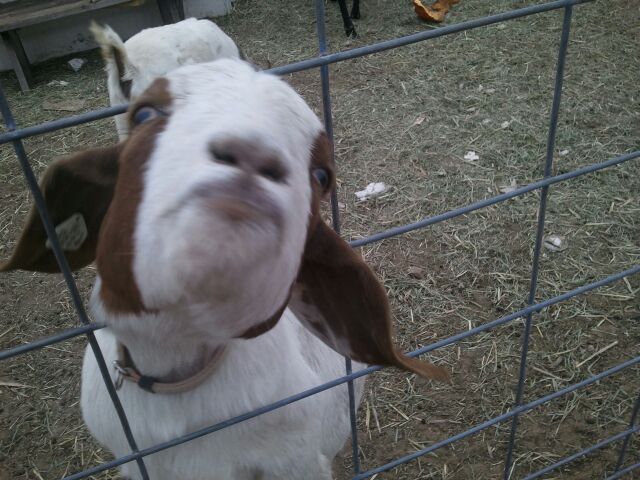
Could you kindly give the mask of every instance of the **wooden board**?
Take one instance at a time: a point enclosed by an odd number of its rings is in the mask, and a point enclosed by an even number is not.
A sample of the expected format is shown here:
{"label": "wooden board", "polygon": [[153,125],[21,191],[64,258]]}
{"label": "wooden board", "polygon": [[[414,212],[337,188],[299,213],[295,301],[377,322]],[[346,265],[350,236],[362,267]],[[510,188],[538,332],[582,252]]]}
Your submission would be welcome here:
{"label": "wooden board", "polygon": [[80,13],[99,9],[121,4],[130,3],[132,0],[19,0],[6,3],[7,1],[0,3],[0,32],[12,30]]}

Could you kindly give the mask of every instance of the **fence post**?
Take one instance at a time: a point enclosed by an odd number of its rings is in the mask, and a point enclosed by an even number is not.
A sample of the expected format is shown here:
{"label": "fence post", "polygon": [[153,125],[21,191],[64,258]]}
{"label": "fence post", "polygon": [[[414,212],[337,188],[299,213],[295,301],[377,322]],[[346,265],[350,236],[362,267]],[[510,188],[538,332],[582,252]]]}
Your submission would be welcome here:
{"label": "fence post", "polygon": [[[562,32],[560,41],[553,98],[544,169],[544,178],[549,178],[552,174],[553,158],[564,74],[565,61],[569,38],[572,13],[573,6],[569,5],[564,10]],[[541,251],[544,236],[545,218],[549,186],[544,186],[541,190],[538,214],[538,220],[530,283],[530,287],[527,305],[531,305],[535,303]],[[526,367],[533,313],[526,315],[519,371],[519,376],[514,407],[519,407],[522,403],[526,377]],[[504,480],[509,480],[512,472],[513,458],[518,421],[518,414],[512,420],[507,453],[503,476]]]}
{"label": "fence post", "polygon": [[[320,68],[322,95],[323,115],[326,132],[331,144],[331,154],[335,163],[335,153],[333,129],[328,65],[322,65]],[[352,456],[353,468],[355,474],[360,474],[359,446],[358,448],[356,407],[354,385],[353,380],[350,380],[347,385],[348,389],[350,422],[351,430]],[[320,56],[326,55],[327,51],[326,38],[324,0],[315,0],[316,29]],[[340,231],[340,221],[338,200],[337,193],[337,182],[330,194],[331,203],[332,223],[333,228],[339,235]],[[345,368],[347,376],[352,373],[352,363],[350,359],[345,357]]]}

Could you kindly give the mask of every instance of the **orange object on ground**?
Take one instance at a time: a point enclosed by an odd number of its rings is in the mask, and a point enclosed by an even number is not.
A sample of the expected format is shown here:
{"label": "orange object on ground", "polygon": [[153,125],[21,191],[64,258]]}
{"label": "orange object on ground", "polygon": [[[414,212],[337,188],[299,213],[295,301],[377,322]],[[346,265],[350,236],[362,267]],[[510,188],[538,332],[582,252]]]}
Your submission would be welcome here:
{"label": "orange object on ground", "polygon": [[413,0],[414,10],[419,17],[425,20],[439,23],[443,21],[452,4],[453,5],[459,3],[460,0],[438,0],[428,7],[424,5],[421,0]]}

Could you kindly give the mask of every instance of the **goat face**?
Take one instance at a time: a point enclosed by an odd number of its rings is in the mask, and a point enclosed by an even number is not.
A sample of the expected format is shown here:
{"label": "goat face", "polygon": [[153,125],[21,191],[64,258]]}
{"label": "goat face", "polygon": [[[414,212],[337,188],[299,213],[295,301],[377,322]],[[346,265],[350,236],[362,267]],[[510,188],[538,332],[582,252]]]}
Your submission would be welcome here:
{"label": "goat face", "polygon": [[[128,110],[131,135],[126,141],[112,147],[89,150],[52,164],[40,182],[53,221],[60,228],[79,216],[84,219],[84,231],[66,232],[67,258],[72,268],[79,268],[96,259],[99,277],[94,293],[94,311],[108,323],[135,327],[142,315],[151,319],[168,312],[172,323],[177,318],[182,323],[169,328],[177,334],[193,331],[214,342],[259,335],[274,325],[287,305],[304,325],[336,351],[361,362],[397,366],[432,378],[447,379],[446,371],[398,353],[392,342],[391,314],[384,289],[358,255],[320,219],[319,203],[333,185],[333,168],[328,141],[316,116],[299,96],[282,81],[235,59],[179,68],[153,83]],[[15,269],[57,271],[55,259],[46,246],[46,234],[33,208],[13,256],[0,266],[0,271]]]}
{"label": "goat face", "polygon": [[[286,302],[298,270],[307,234],[313,186],[310,173],[314,145],[325,141],[319,120],[297,94],[276,77],[256,72],[247,64],[234,61],[220,61],[181,69],[158,81],[130,108],[131,138],[126,143],[120,158],[121,172],[111,208],[105,220],[97,251],[98,269],[102,278],[103,300],[109,301],[111,288],[118,298],[122,272],[129,268],[140,297],[137,309],[162,310],[184,306],[200,306],[216,318],[233,318],[228,335],[238,334],[272,314]],[[113,244],[122,228],[123,218],[132,224],[131,258],[117,258]],[[327,181],[332,175],[328,155],[316,155],[317,168],[324,169]]]}

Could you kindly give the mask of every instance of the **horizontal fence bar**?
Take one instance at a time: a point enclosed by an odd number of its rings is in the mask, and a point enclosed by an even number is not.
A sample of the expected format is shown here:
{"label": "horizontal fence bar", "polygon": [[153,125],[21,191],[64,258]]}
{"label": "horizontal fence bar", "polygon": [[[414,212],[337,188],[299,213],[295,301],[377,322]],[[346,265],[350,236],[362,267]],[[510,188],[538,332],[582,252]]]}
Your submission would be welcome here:
{"label": "horizontal fence bar", "polygon": [[369,45],[310,59],[295,62],[288,65],[273,68],[267,71],[278,75],[282,75],[365,56],[439,37],[452,34],[528,16],[558,9],[573,5],[588,3],[595,0],[558,0],[543,4],[530,6],[455,24],[413,34],[394,39],[383,41]]}
{"label": "horizontal fence bar", "polygon": [[560,467],[590,454],[611,444],[621,440],[627,436],[640,431],[640,426],[636,426],[636,427],[628,429],[590,446],[563,459],[533,473],[523,478],[522,480],[533,480],[542,476]]}
{"label": "horizontal fence bar", "polygon": [[640,363],[640,356],[638,356],[580,382],[568,386],[551,394],[547,395],[529,403],[519,406],[506,413],[493,418],[461,433],[447,438],[415,453],[405,456],[379,467],[370,470],[352,478],[352,480],[361,480],[369,478],[373,475],[387,471],[422,456],[479,432],[489,427],[530,410],[538,406],[579,389],[603,379],[616,373],[626,368]]}
{"label": "horizontal fence bar", "polygon": [[466,206],[456,209],[409,224],[389,229],[379,233],[349,242],[352,247],[359,247],[393,237],[419,229],[457,217],[525,194],[540,188],[565,181],[614,166],[636,158],[640,157],[640,149],[614,158],[607,161],[587,166],[562,174],[537,181],[515,190],[472,203]]}
{"label": "horizontal fence bar", "polygon": [[83,326],[68,329],[54,335],[29,342],[29,343],[0,351],[0,361],[4,360],[39,349],[79,336],[83,335],[89,332],[97,330],[105,326],[101,324],[91,323]]}
{"label": "horizontal fence bar", "polygon": [[[504,324],[532,313],[538,312],[550,306],[615,282],[623,278],[640,273],[640,264],[629,269],[577,288],[563,294],[527,307],[479,326],[449,337],[408,353],[409,356],[418,356],[460,341],[477,334],[485,332]],[[38,340],[13,348],[0,351],[0,361],[8,358],[82,335],[89,331],[101,329],[105,325],[92,323],[88,325],[67,330],[58,334]],[[350,380],[378,371],[382,367],[374,366],[335,380],[344,380],[319,391],[322,391]]]}
{"label": "horizontal fence bar", "polygon": [[640,462],[635,464],[634,464],[623,469],[606,478],[606,480],[613,480],[618,479],[631,472],[636,469],[640,468]]}
{"label": "horizontal fence bar", "polygon": [[622,279],[622,278],[640,273],[640,264],[636,266],[619,273],[606,277],[600,280],[577,288],[566,293],[524,308],[516,312],[452,336],[406,354],[412,356],[418,356],[457,342],[482,332],[488,331],[498,326],[505,324],[518,318],[522,318],[531,313],[538,312],[550,306],[596,289]]}
{"label": "horizontal fence bar", "polygon": [[[559,9],[567,6],[588,3],[595,0],[557,0],[545,4],[530,6],[510,11],[418,33],[365,46],[325,55],[266,70],[268,72],[278,75],[283,75],[344,61],[384,51],[443,36],[545,12]],[[50,132],[68,127],[75,126],[122,113],[126,110],[127,105],[121,105],[63,118],[45,123],[0,134],[0,145],[14,140]]]}
{"label": "horizontal fence bar", "polygon": [[127,110],[128,104],[109,107],[80,114],[62,118],[32,126],[18,129],[7,132],[0,135],[0,145],[6,143],[16,140],[48,133],[70,127],[76,126],[98,120],[106,118],[123,113]]}
{"label": "horizontal fence bar", "polygon": [[[77,480],[130,462],[204,436],[269,412],[346,382],[350,379],[360,377],[369,373],[373,370],[380,370],[380,367],[369,367],[311,389],[259,408],[247,413],[174,439],[143,449],[136,453],[129,454],[66,477],[62,480]],[[433,445],[425,449],[354,477],[353,480],[364,479],[390,469],[464,438],[533,408],[556,398],[603,379],[640,362],[640,356],[638,356],[582,381],[564,388],[558,391],[521,406],[461,433]]]}
{"label": "horizontal fence bar", "polygon": [[[457,342],[480,333],[488,331],[496,327],[525,316],[530,313],[538,312],[550,306],[615,282],[623,278],[640,273],[640,264],[624,271],[611,275],[600,280],[577,288],[563,294],[527,307],[479,326],[444,339],[408,353],[409,356],[418,356]],[[33,341],[27,344],[0,351],[0,361],[18,355],[85,334],[89,331],[94,331],[105,327],[101,324],[92,323],[84,326],[66,330],[58,334]],[[380,370],[382,367],[368,367],[365,372],[342,377],[347,381]]]}

